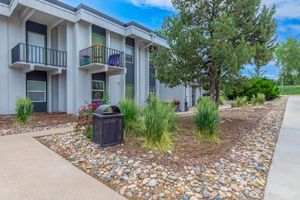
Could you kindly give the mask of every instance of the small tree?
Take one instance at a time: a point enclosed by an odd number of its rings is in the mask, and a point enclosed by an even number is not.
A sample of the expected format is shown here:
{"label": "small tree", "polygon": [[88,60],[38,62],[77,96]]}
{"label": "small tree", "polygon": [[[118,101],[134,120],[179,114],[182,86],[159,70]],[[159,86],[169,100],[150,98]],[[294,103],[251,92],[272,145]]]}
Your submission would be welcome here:
{"label": "small tree", "polygon": [[209,89],[212,99],[217,103],[219,102],[220,90],[223,81],[232,76],[239,74],[243,65],[248,64],[254,64],[258,66],[262,66],[271,60],[276,39],[275,35],[276,31],[276,24],[274,18],[275,9],[269,9],[265,6],[261,6],[261,0],[205,0],[201,1],[189,0],[173,0],[172,3],[179,13],[175,16],[166,18],[163,27],[163,32],[168,41],[170,48],[166,49],[162,48],[153,54],[153,60],[158,72],[157,78],[163,83],[171,87],[180,85],[199,86]]}
{"label": "small tree", "polygon": [[280,75],[280,79],[282,79],[284,84],[292,85],[296,84],[300,84],[300,43],[297,39],[289,37],[286,42],[280,44],[277,48],[275,52],[276,58],[276,63],[282,67],[281,73]]}

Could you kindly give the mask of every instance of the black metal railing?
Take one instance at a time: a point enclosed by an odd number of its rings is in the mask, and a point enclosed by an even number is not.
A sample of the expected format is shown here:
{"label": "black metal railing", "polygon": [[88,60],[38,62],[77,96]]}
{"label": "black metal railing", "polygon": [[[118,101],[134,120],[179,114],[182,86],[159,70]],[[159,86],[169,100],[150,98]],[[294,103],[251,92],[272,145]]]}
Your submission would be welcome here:
{"label": "black metal railing", "polygon": [[80,66],[88,65],[94,63],[98,63],[105,64],[113,66],[122,67],[124,67],[124,52],[117,50],[98,45],[94,45],[94,46],[89,47],[80,51]]}
{"label": "black metal railing", "polygon": [[12,63],[19,62],[23,62],[36,64],[51,65],[49,66],[63,67],[63,68],[67,67],[67,54],[66,52],[42,47],[21,43],[17,44],[12,50]]}

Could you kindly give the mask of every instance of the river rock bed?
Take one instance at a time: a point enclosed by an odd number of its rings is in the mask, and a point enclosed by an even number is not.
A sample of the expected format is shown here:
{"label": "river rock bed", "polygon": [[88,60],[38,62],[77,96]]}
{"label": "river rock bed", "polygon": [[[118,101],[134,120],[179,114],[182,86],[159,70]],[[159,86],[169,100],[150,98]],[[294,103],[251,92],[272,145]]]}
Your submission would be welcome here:
{"label": "river rock bed", "polygon": [[[42,143],[68,160],[74,165],[107,185],[129,199],[182,199],[186,200],[207,199],[219,200],[224,199],[263,199],[266,181],[275,148],[285,109],[287,98],[281,99],[267,103],[263,106],[255,107],[246,107],[226,110],[220,112],[221,120],[221,142],[217,144],[211,144],[207,141],[196,141],[193,135],[193,127],[188,130],[192,123],[192,118],[180,118],[183,123],[178,134],[174,138],[174,148],[166,153],[162,153],[145,148],[139,140],[127,139],[125,144],[105,149],[100,147],[76,132],[71,132],[37,138]],[[190,122],[189,127],[186,122]]]}

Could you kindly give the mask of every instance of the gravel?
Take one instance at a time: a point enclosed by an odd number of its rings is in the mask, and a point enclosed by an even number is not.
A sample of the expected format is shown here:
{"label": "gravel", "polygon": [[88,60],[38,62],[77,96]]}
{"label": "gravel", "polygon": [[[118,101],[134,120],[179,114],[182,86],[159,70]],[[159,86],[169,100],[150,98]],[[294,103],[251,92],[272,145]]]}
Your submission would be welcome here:
{"label": "gravel", "polygon": [[[38,138],[38,140],[47,146],[51,149],[64,157],[77,167],[96,178],[124,196],[130,199],[181,199],[194,200],[207,198],[216,200],[227,199],[263,199],[266,181],[278,136],[282,121],[286,103],[286,99],[282,99],[267,103],[270,108],[252,131],[247,134],[242,135],[242,142],[237,143],[228,151],[228,155],[221,156],[215,161],[208,164],[191,162],[191,165],[184,164],[183,170],[174,169],[172,165],[163,164],[159,162],[146,162],[146,158],[154,157],[154,161],[156,155],[154,151],[143,151],[141,155],[132,156],[125,150],[123,145],[120,145],[116,148],[110,148],[104,149],[93,143],[89,140],[75,132],[71,132]],[[174,152],[170,152],[167,156],[173,156]]]}

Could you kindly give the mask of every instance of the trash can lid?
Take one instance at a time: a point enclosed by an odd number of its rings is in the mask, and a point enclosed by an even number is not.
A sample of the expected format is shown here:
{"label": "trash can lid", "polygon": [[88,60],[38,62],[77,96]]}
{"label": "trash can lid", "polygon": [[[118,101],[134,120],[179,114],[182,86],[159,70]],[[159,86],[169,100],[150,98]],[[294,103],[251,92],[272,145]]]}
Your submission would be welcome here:
{"label": "trash can lid", "polygon": [[101,105],[96,109],[95,113],[102,115],[120,114],[121,112],[120,108],[118,106],[110,105]]}

